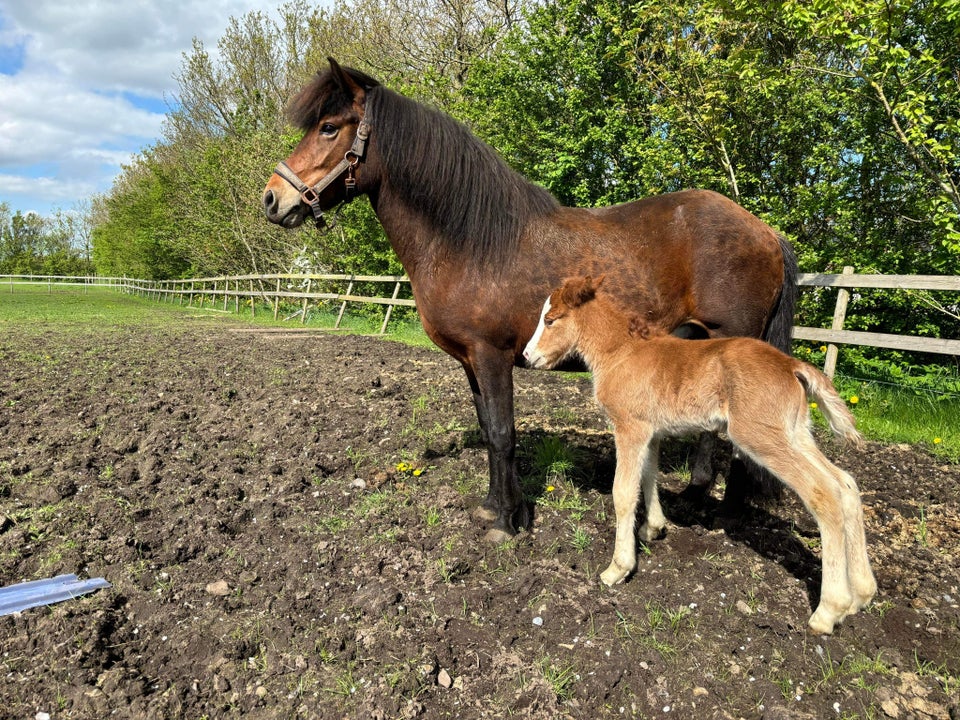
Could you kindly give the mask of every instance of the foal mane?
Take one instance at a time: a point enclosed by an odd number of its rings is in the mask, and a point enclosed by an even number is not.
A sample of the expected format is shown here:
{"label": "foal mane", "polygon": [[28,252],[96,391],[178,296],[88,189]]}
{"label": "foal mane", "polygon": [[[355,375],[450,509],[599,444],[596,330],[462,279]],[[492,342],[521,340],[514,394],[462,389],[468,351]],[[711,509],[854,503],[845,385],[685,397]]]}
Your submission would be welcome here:
{"label": "foal mane", "polygon": [[[494,149],[472,134],[467,127],[439,111],[429,108],[384,87],[371,77],[350,68],[341,68],[366,90],[366,111],[388,185],[403,201],[426,219],[441,241],[458,253],[466,253],[475,264],[492,265],[510,258],[524,228],[532,220],[550,213],[558,207],[558,202],[547,190],[532,183],[510,168]],[[311,129],[325,116],[336,112],[352,101],[327,68],[299,94],[288,112],[290,119],[305,131]]]}

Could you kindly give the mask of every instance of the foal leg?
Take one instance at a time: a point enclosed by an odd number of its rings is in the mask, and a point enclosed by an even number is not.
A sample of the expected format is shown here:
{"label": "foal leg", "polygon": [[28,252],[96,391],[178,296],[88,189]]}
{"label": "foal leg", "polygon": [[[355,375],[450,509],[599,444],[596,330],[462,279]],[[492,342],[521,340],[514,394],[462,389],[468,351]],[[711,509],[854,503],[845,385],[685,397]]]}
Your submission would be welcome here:
{"label": "foal leg", "polygon": [[853,594],[853,601],[847,614],[854,614],[869,603],[876,594],[877,586],[870,564],[867,552],[863,514],[859,491],[856,482],[850,475],[833,464],[825,457],[821,455],[822,461],[834,476],[841,490],[844,517],[845,543],[849,586]]}
{"label": "foal leg", "polygon": [[624,432],[618,428],[615,432],[615,438],[617,462],[613,487],[614,505],[617,519],[615,547],[611,563],[607,569],[601,573],[601,580],[609,587],[622,581],[636,568],[636,540],[634,532],[636,513],[640,489],[640,477],[649,452],[648,444],[652,434],[647,430]]}
{"label": "foal leg", "polygon": [[834,476],[817,462],[814,453],[819,454],[811,438],[807,441],[802,437],[763,438],[764,430],[758,426],[749,440],[741,441],[743,434],[729,427],[731,438],[755,460],[775,474],[789,487],[795,491],[817,522],[821,538],[822,574],[820,601],[808,624],[813,631],[819,634],[831,634],[836,623],[847,615],[854,599],[848,580],[848,574],[843,503],[841,490]]}
{"label": "foal leg", "polygon": [[649,542],[657,538],[666,525],[666,520],[660,504],[658,490],[659,439],[654,438],[649,444],[648,450],[641,469],[642,489],[646,511],[645,521],[638,531],[639,538],[645,542]]}

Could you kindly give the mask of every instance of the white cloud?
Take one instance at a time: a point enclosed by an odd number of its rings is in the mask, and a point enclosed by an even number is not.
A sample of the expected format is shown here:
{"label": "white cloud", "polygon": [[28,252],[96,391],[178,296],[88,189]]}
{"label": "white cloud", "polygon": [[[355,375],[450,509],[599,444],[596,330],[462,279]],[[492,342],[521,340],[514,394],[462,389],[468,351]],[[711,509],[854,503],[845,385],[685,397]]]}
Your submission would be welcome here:
{"label": "white cloud", "polygon": [[143,109],[157,107],[160,100],[173,101],[176,89],[174,77],[195,36],[212,52],[231,17],[239,17],[253,9],[272,14],[284,0],[72,0],[28,0],[0,5],[0,113],[0,200],[17,209],[38,209],[42,214],[54,206],[68,206],[94,193],[106,191],[123,162],[159,138],[164,114]]}

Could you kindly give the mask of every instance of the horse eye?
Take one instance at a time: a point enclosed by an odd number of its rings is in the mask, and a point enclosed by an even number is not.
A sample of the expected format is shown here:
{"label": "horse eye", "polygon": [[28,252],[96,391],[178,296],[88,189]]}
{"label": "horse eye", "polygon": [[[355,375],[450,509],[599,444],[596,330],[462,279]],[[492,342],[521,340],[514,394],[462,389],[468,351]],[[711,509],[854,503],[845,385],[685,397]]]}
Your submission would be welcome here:
{"label": "horse eye", "polygon": [[544,318],[544,323],[545,327],[549,327],[553,325],[555,321],[555,318]]}
{"label": "horse eye", "polygon": [[338,128],[334,125],[329,123],[325,123],[320,127],[319,131],[321,135],[329,136],[333,136],[337,134]]}

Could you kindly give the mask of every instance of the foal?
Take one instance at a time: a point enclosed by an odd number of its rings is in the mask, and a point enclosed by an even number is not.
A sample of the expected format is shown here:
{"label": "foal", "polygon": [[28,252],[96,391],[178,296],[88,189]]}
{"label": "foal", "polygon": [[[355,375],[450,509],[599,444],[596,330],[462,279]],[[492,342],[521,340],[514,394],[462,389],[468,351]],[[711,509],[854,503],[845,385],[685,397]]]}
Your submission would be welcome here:
{"label": "foal", "polygon": [[735,446],[794,490],[817,521],[822,541],[822,579],[820,602],[808,623],[813,632],[829,634],[844,617],[856,612],[873,598],[877,586],[867,556],[862,509],[858,489],[852,477],[831,463],[816,447],[809,425],[807,395],[818,402],[834,433],[856,446],[863,444],[852,416],[826,376],[812,366],[788,356],[764,342],[749,337],[690,341],[665,335],[651,338],[646,324],[623,313],[606,293],[596,294],[603,278],[570,278],[546,300],[536,332],[523,352],[531,367],[550,368],[578,352],[593,372],[595,395],[614,425],[617,462],[613,491],[617,520],[616,542],[612,563],[600,576],[607,586],[622,582],[636,567],[634,524],[641,482],[648,516],[638,534],[646,541],[656,537],[666,524],[657,496],[657,446],[661,437],[705,430],[726,431]]}

